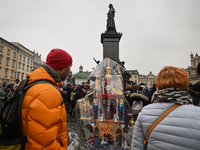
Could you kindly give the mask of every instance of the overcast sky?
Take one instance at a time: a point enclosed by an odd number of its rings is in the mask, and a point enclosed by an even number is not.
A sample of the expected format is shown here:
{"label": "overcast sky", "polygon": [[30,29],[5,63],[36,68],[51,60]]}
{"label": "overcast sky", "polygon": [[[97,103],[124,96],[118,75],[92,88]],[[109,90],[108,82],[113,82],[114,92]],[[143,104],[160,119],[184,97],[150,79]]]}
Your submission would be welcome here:
{"label": "overcast sky", "polygon": [[190,56],[191,52],[195,54],[200,52],[200,0],[112,0],[26,0],[1,0],[0,5],[0,37],[10,42],[18,42],[32,51],[34,50],[39,53],[44,62],[49,51],[54,48],[62,48],[72,55],[73,59],[73,65],[71,69],[73,74],[79,72],[79,66],[82,65],[84,70],[91,71],[96,65],[93,58],[101,61],[103,58],[103,48],[100,39],[101,34],[105,32],[106,26],[107,13],[109,9],[108,6],[111,2],[115,9],[115,22],[117,31],[123,34],[119,44],[119,56],[121,61],[125,61],[125,69],[132,70],[138,69],[139,73],[147,75],[151,70],[156,76],[163,66],[169,65],[183,68],[187,68],[190,64]]}

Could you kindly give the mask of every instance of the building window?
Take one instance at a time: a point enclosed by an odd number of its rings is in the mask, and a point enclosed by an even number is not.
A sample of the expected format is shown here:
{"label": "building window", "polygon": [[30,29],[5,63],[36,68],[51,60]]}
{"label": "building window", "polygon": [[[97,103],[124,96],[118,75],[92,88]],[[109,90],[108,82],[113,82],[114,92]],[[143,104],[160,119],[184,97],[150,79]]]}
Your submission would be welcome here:
{"label": "building window", "polygon": [[6,58],[6,66],[9,66],[9,59],[11,58]]}
{"label": "building window", "polygon": [[137,84],[137,80],[135,80],[135,84]]}
{"label": "building window", "polygon": [[32,64],[32,59],[31,61],[31,66]]}
{"label": "building window", "polygon": [[14,69],[15,65],[15,60],[13,60],[12,62],[12,66]]}
{"label": "building window", "polygon": [[11,76],[9,77],[14,78],[14,70],[11,70]]}
{"label": "building window", "polygon": [[3,55],[0,55],[0,64],[2,64],[2,61]]}
{"label": "building window", "polygon": [[13,57],[14,58],[16,58],[16,52],[14,52]]}
{"label": "building window", "polygon": [[24,77],[24,73],[22,73],[21,76],[21,81],[22,81]]}
{"label": "building window", "polygon": [[24,70],[24,68],[25,64],[22,65],[22,70]]}
{"label": "building window", "polygon": [[4,77],[8,77],[8,70],[10,69],[5,68],[5,70]]}
{"label": "building window", "polygon": [[22,55],[20,55],[19,58],[20,61],[22,59]]}
{"label": "building window", "polygon": [[23,58],[23,62],[25,62],[25,55]]}
{"label": "building window", "polygon": [[17,73],[17,79],[19,79],[19,73]]}
{"label": "building window", "polygon": [[27,71],[29,71],[29,65],[27,65]]}
{"label": "building window", "polygon": [[134,77],[137,78],[137,76]]}
{"label": "building window", "polygon": [[3,52],[3,48],[5,47],[1,46],[0,47],[0,52],[4,53]]}
{"label": "building window", "polygon": [[7,55],[11,56],[10,55],[10,50],[8,49],[7,51]]}
{"label": "building window", "polygon": [[28,65],[30,60],[31,59],[28,59]]}
{"label": "building window", "polygon": [[30,66],[30,72],[32,72],[32,66]]}
{"label": "building window", "polygon": [[19,62],[18,67],[19,70],[21,67],[21,62]]}

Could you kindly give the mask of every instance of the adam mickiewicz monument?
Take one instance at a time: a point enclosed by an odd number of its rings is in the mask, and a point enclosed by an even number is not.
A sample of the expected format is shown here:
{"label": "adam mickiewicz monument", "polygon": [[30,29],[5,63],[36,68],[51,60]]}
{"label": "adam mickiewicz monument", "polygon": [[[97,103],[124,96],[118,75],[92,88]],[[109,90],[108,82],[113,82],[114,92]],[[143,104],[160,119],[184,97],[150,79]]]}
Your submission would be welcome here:
{"label": "adam mickiewicz monument", "polygon": [[119,63],[120,65],[121,63],[119,59],[119,42],[121,38],[122,34],[117,32],[116,29],[114,18],[115,16],[115,10],[112,4],[109,4],[109,10],[107,14],[107,22],[106,29],[105,33],[102,33],[101,36],[101,42],[103,45],[103,59],[106,58],[110,58]]}
{"label": "adam mickiewicz monument", "polygon": [[108,13],[107,14],[107,32],[110,31],[115,31],[116,33],[115,20],[114,22],[115,13],[115,9],[114,9],[112,4],[110,4],[109,7],[110,8]]}

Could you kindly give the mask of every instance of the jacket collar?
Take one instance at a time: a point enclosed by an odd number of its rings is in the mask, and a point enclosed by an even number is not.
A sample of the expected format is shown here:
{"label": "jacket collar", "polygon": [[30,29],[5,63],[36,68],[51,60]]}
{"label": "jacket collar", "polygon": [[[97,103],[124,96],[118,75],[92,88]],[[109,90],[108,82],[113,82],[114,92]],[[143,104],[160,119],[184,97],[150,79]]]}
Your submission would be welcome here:
{"label": "jacket collar", "polygon": [[42,66],[51,77],[57,82],[61,82],[61,79],[55,70],[50,67],[50,66],[45,63],[42,65]]}

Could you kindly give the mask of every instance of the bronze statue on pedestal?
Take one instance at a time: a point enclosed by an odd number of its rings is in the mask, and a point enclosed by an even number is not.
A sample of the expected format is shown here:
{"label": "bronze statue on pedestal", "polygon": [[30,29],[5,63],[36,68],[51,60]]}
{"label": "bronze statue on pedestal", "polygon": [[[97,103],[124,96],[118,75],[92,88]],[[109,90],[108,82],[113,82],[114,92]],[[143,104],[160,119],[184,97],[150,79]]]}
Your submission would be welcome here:
{"label": "bronze statue on pedestal", "polygon": [[107,14],[107,32],[110,31],[116,31],[115,23],[114,19],[115,15],[115,10],[112,4],[109,4],[109,12]]}

